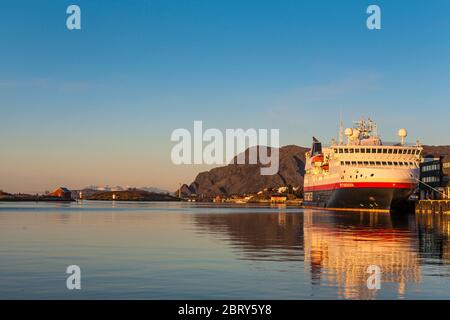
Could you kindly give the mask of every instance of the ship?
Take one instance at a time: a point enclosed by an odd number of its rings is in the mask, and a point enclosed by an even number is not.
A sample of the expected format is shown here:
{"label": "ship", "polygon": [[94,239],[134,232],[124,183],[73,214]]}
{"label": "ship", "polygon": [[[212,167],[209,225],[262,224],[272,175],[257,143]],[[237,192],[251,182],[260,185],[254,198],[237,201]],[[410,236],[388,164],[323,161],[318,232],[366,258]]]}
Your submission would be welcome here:
{"label": "ship", "polygon": [[[402,128],[397,131],[401,141],[397,143],[383,143],[379,136],[376,123],[369,118],[353,122],[355,127],[343,129],[341,122],[338,141],[332,140],[330,147],[325,147],[317,138],[313,137],[312,147],[305,155],[304,200],[304,207],[334,210],[386,212],[401,210],[410,204],[411,196],[417,191],[419,182],[419,166],[422,159],[423,149],[419,141],[412,145],[406,144],[407,130]],[[343,135],[346,136],[347,141],[343,142]]]}

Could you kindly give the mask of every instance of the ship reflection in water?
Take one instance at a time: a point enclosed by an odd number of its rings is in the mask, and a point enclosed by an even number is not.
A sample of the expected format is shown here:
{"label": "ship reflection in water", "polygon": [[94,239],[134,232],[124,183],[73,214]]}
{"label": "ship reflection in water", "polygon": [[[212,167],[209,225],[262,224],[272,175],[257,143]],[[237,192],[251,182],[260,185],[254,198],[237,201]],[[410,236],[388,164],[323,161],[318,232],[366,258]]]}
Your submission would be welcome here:
{"label": "ship reflection in water", "polygon": [[[424,294],[423,289],[424,275],[449,277],[450,247],[449,241],[450,231],[450,216],[417,215],[395,215],[380,213],[353,213],[327,212],[305,209],[302,214],[288,213],[282,209],[276,214],[249,214],[199,215],[194,217],[200,232],[212,233],[229,242],[235,248],[241,259],[285,262],[290,261],[302,261],[305,272],[309,274],[312,288],[328,287],[336,289],[337,299],[405,298],[409,289],[411,298],[449,298],[449,294],[442,296],[431,293]],[[379,266],[381,270],[381,290],[368,289],[367,278],[372,274],[366,269],[373,265]],[[441,266],[439,273],[433,274],[433,265]],[[445,291],[445,285],[436,292]]]}
{"label": "ship reflection in water", "polygon": [[[360,213],[305,210],[299,208],[231,206],[184,203],[86,202],[72,204],[32,203],[0,204],[0,298],[14,299],[18,298],[41,299],[53,298],[114,299],[136,298],[141,299],[450,299],[450,216],[421,214],[415,215],[393,215],[382,213]],[[82,289],[76,292],[67,290],[65,286],[67,265],[78,264],[82,271]],[[381,290],[369,289],[367,267],[375,265],[381,269]]]}

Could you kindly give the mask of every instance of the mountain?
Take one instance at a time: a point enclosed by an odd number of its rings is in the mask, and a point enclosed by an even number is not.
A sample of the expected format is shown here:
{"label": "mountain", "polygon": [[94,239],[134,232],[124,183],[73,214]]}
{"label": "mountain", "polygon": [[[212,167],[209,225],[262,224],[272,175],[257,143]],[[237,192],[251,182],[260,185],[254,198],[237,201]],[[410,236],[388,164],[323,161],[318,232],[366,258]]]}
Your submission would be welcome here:
{"label": "mountain", "polygon": [[[215,168],[209,171],[198,174],[195,180],[189,186],[184,184],[181,188],[181,194],[185,196],[193,194],[202,195],[206,197],[210,197],[218,195],[225,196],[250,193],[254,193],[264,189],[290,185],[294,187],[303,186],[305,152],[309,149],[293,145],[290,145],[279,148],[279,170],[277,174],[268,176],[260,174],[261,164],[230,164],[226,166]],[[245,151],[246,160],[248,159],[249,149]],[[231,162],[235,162],[236,158]]]}
{"label": "mountain", "polygon": [[450,155],[450,146],[448,145],[440,146],[424,145],[423,148],[424,148],[423,155],[426,156],[430,156],[437,157],[441,155],[443,156]]}
{"label": "mountain", "polygon": [[177,201],[181,200],[171,195],[156,193],[148,192],[143,190],[135,189],[127,189],[129,190],[117,191],[101,191],[87,197],[85,198],[88,200],[104,200],[109,201],[113,200],[120,201]]}
{"label": "mountain", "polygon": [[89,197],[99,192],[110,192],[115,191],[113,192],[132,190],[136,189],[144,191],[151,193],[160,194],[170,194],[170,192],[166,190],[148,186],[146,187],[139,187],[139,188],[127,186],[125,187],[120,186],[116,186],[112,187],[108,185],[102,186],[91,185],[79,190],[72,190],[72,197],[75,199],[79,197],[80,191],[85,198]]}
{"label": "mountain", "polygon": [[149,192],[160,193],[169,193],[169,191],[162,189],[150,186],[137,187],[131,186],[124,186],[126,187],[118,186],[108,186],[110,185],[100,186],[92,185],[84,188],[84,190],[108,191],[123,191],[131,189],[135,189],[144,190]]}
{"label": "mountain", "polygon": [[[260,174],[261,165],[257,164],[251,165],[247,164],[243,165],[232,164],[222,167],[215,168],[209,171],[199,173],[195,179],[190,185],[184,184],[180,189],[182,196],[188,196],[194,194],[206,197],[239,195],[257,192],[266,188],[273,188],[283,186],[303,187],[305,152],[310,148],[306,148],[294,145],[289,145],[280,148],[280,165],[278,174],[270,176],[264,176]],[[424,145],[424,156],[450,155],[450,146],[436,146]],[[247,160],[249,150],[245,151]],[[178,189],[176,193],[178,196]]]}

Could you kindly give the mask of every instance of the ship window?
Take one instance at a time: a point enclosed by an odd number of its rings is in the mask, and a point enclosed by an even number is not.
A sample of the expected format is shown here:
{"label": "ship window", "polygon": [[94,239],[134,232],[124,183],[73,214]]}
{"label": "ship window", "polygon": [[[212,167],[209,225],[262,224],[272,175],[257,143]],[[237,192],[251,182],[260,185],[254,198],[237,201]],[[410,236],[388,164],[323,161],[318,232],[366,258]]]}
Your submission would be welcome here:
{"label": "ship window", "polygon": [[387,162],[384,161],[383,160],[382,165],[387,165]]}
{"label": "ship window", "polygon": [[382,153],[382,149],[380,148],[378,148],[377,151],[377,153]]}
{"label": "ship window", "polygon": [[398,154],[398,149],[394,149],[393,152],[394,154]]}
{"label": "ship window", "polygon": [[334,152],[337,153],[337,149],[335,147]]}
{"label": "ship window", "polygon": [[354,149],[352,147],[350,150],[349,148],[350,153],[354,153]]}
{"label": "ship window", "polygon": [[407,154],[411,154],[411,150],[409,149],[407,152]]}
{"label": "ship window", "polygon": [[343,166],[344,164],[343,160],[342,162],[341,160],[340,165]]}
{"label": "ship window", "polygon": [[388,154],[392,154],[393,150],[392,149],[388,149]]}
{"label": "ship window", "polygon": [[374,173],[372,173],[371,176],[372,178],[374,175]]}
{"label": "ship window", "polygon": [[366,149],[364,148],[362,148],[361,151],[361,153],[366,153]]}
{"label": "ship window", "polygon": [[402,152],[402,154],[406,154],[407,150],[405,149],[403,149]]}
{"label": "ship window", "polygon": [[350,165],[350,161],[346,161],[346,165]]}
{"label": "ship window", "polygon": [[392,162],[390,161],[388,161],[388,165],[391,166],[392,166]]}
{"label": "ship window", "polygon": [[364,161],[364,165],[369,165],[369,162],[368,161]]}
{"label": "ship window", "polygon": [[372,149],[372,153],[376,153],[376,149]]}
{"label": "ship window", "polygon": [[352,163],[352,165],[356,165],[356,161],[352,161],[351,165]]}
{"label": "ship window", "polygon": [[373,166],[375,165],[375,162],[371,161],[370,160],[370,165]]}
{"label": "ship window", "polygon": [[381,162],[377,161],[376,164],[378,166],[382,165],[381,164]]}
{"label": "ship window", "polygon": [[387,149],[383,149],[383,153],[387,153]]}
{"label": "ship window", "polygon": [[348,153],[348,149],[346,147],[344,150],[344,153]]}
{"label": "ship window", "polygon": [[395,161],[394,164],[396,166],[398,166],[398,162]]}

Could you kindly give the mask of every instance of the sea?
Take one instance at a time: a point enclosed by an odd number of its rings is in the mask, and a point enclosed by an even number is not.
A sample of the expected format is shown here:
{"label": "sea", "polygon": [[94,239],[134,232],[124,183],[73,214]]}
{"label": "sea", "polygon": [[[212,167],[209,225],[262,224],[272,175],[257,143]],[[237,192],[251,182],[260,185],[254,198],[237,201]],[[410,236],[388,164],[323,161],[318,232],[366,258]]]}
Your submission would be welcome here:
{"label": "sea", "polygon": [[0,202],[0,299],[450,299],[450,215],[337,212],[281,206],[233,205],[180,202],[141,202],[82,201],[70,203],[21,202]]}

